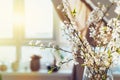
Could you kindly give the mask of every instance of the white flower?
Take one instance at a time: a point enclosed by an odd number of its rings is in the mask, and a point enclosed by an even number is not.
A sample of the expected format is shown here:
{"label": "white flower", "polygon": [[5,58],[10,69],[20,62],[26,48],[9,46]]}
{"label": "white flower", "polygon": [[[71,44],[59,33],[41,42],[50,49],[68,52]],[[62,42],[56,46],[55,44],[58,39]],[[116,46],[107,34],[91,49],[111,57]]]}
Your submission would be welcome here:
{"label": "white flower", "polygon": [[41,42],[40,47],[44,48],[44,43],[43,45]]}
{"label": "white flower", "polygon": [[115,23],[119,23],[118,22],[117,18],[113,18],[109,20],[107,25],[113,28],[118,24]]}
{"label": "white flower", "polygon": [[31,40],[28,44],[31,46],[35,46],[35,43],[37,43],[33,40]]}
{"label": "white flower", "polygon": [[49,42],[48,47],[52,47],[56,44],[54,42]]}
{"label": "white flower", "polygon": [[94,22],[97,22],[102,19],[103,15],[103,11],[98,8],[97,8],[91,12],[89,17],[88,18],[88,24],[90,24]]}
{"label": "white flower", "polygon": [[118,3],[120,0],[108,0],[112,3]]}
{"label": "white flower", "polygon": [[106,68],[107,67],[101,67],[100,70],[104,70],[105,72]]}
{"label": "white flower", "polygon": [[117,6],[114,11],[116,14],[120,15],[120,6]]}
{"label": "white flower", "polygon": [[104,61],[104,65],[107,67],[111,64],[107,61]]}
{"label": "white flower", "polygon": [[112,53],[113,59],[112,57],[113,62],[116,61],[118,61],[119,57],[120,58],[118,53],[117,52],[113,52],[115,53]]}
{"label": "white flower", "polygon": [[40,45],[41,43],[41,41],[37,40],[35,43],[35,45]]}
{"label": "white flower", "polygon": [[31,40],[28,44],[31,46],[32,44],[33,46],[33,40]]}
{"label": "white flower", "polygon": [[117,6],[120,6],[120,0],[117,2]]}
{"label": "white flower", "polygon": [[59,9],[62,9],[63,6],[62,5],[58,5],[57,8],[57,9],[61,10]]}
{"label": "white flower", "polygon": [[93,39],[96,35],[96,31],[92,26],[90,29],[89,27],[90,33],[90,37],[93,37]]}
{"label": "white flower", "polygon": [[101,9],[104,13],[107,9],[105,5],[103,5]]}
{"label": "white flower", "polygon": [[108,0],[112,3],[115,1],[113,0]]}

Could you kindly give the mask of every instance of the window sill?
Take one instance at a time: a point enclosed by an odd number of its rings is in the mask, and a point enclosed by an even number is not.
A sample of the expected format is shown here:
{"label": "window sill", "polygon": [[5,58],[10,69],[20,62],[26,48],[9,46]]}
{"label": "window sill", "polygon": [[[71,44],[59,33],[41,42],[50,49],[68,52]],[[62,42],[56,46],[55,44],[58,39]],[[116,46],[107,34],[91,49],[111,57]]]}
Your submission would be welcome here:
{"label": "window sill", "polygon": [[53,73],[50,73],[50,74],[46,71],[48,70],[41,70],[37,72],[26,71],[22,71],[14,72],[10,71],[6,72],[2,72],[0,73],[2,77],[2,80],[71,80],[72,78],[72,70],[61,70],[57,72]]}

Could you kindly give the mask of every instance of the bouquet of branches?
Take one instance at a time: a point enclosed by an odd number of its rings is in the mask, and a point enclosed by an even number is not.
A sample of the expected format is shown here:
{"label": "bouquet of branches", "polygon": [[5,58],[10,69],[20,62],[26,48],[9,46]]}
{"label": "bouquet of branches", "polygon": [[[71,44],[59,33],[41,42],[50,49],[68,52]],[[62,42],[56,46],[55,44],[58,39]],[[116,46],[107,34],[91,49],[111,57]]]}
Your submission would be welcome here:
{"label": "bouquet of branches", "polygon": [[[66,20],[64,21],[64,25],[63,30],[65,34],[66,36],[67,34],[67,40],[69,40],[72,45],[72,50],[71,52],[63,49],[59,47],[53,46],[54,45],[47,47],[49,46],[45,46],[48,48],[52,48],[63,51],[74,54],[73,55],[73,59],[79,58],[79,57],[83,59],[84,62],[83,62],[82,66],[86,66],[88,70],[89,74],[87,76],[89,77],[88,80],[106,80],[108,77],[107,72],[108,74],[108,71],[113,64],[117,57],[119,56],[120,52],[120,1],[118,0],[110,0],[111,4],[109,6],[103,5],[101,4],[92,11],[91,12],[86,23],[86,24],[87,31],[86,36],[83,36],[81,31],[77,28],[81,27],[77,24],[80,24],[80,22],[76,20],[76,13],[77,11],[75,7],[73,10],[70,8],[70,4],[68,0],[62,0],[62,2],[59,7],[59,10],[61,5],[63,14],[65,14]],[[113,5],[116,5],[115,12],[118,16],[114,18],[112,18],[106,22],[105,22],[103,18],[104,18],[109,10]],[[44,47],[42,46],[44,45],[40,46],[38,47]],[[65,62],[61,62],[62,64]],[[76,62],[77,64],[77,61]]]}
{"label": "bouquet of branches", "polygon": [[[81,23],[75,20],[77,19],[74,19],[76,15],[76,9],[72,10],[70,9],[70,5],[68,0],[63,0],[62,5],[64,6],[64,10],[63,11],[66,15],[67,20],[65,21],[64,22],[65,25],[64,30],[65,34],[68,36],[68,40],[73,44],[73,48],[72,53],[74,54],[75,58],[77,57],[81,57],[84,61],[83,66],[87,66],[87,68],[89,71],[89,75],[88,75],[90,80],[96,80],[94,79],[102,80],[106,80],[107,78],[107,73],[110,68],[111,67],[113,63],[119,55],[120,53],[120,1],[118,0],[110,0],[111,4],[108,7],[104,5],[99,4],[99,7],[97,7],[92,11],[91,12],[88,18],[88,20],[86,24],[87,27],[87,29],[88,27],[86,36],[82,36],[81,32],[78,29],[78,27],[81,27],[76,24]],[[109,10],[114,4],[117,5],[115,9],[115,11],[118,16],[114,18],[111,18],[106,24],[103,20],[103,19],[106,15]]]}

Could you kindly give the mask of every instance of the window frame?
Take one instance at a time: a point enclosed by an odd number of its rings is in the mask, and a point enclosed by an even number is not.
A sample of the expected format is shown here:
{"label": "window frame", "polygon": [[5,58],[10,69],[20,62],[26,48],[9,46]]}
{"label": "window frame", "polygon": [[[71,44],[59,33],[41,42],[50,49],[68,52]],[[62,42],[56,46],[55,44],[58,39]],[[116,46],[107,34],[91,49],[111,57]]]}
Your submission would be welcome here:
{"label": "window frame", "polygon": [[[56,39],[57,39],[55,34],[54,33],[58,32],[54,30],[56,30],[56,27],[54,27],[58,25],[54,24],[55,20],[56,22],[55,16],[56,16],[55,14],[54,16],[55,12],[53,8],[53,29],[52,38],[25,38],[25,23],[17,25],[15,24],[13,24],[13,38],[11,39],[7,38],[3,39],[0,39],[0,46],[15,46],[16,50],[16,62],[20,62],[21,56],[21,50],[22,46],[23,46],[27,45],[25,44],[32,40],[40,40],[44,42],[56,41]],[[25,5],[24,0],[13,0],[13,6],[14,10],[13,13],[17,13],[22,12],[21,15],[25,16],[23,15],[25,15],[25,10],[24,12],[25,8]],[[25,17],[22,18],[24,19]],[[16,14],[12,14],[14,15]]]}

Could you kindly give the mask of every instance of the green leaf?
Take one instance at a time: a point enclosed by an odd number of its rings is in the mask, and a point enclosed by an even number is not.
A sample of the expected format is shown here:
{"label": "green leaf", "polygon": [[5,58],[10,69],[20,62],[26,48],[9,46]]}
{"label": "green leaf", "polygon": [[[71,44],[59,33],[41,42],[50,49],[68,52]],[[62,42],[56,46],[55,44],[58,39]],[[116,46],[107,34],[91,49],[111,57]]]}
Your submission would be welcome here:
{"label": "green leaf", "polygon": [[53,72],[54,68],[55,67],[51,67],[51,69],[47,72],[50,74]]}
{"label": "green leaf", "polygon": [[109,50],[106,52],[108,53],[108,57],[111,57],[111,51]]}
{"label": "green leaf", "polygon": [[56,52],[60,57],[63,61],[64,57],[61,53],[60,50],[56,50]]}
{"label": "green leaf", "polygon": [[103,30],[106,31],[107,29],[106,25],[105,27],[104,25]]}
{"label": "green leaf", "polygon": [[116,51],[119,55],[120,53],[120,48],[117,48]]}
{"label": "green leaf", "polygon": [[51,70],[49,70],[48,73],[50,74],[54,71]]}
{"label": "green leaf", "polygon": [[76,16],[76,7],[71,13],[73,16]]}
{"label": "green leaf", "polygon": [[81,64],[82,67],[86,66],[86,64]]}
{"label": "green leaf", "polygon": [[79,35],[80,39],[82,39],[82,35]]}
{"label": "green leaf", "polygon": [[118,14],[117,19],[120,20],[120,15],[119,16]]}

